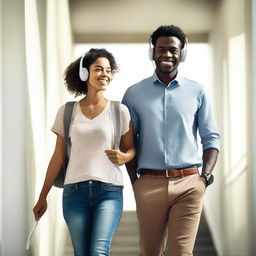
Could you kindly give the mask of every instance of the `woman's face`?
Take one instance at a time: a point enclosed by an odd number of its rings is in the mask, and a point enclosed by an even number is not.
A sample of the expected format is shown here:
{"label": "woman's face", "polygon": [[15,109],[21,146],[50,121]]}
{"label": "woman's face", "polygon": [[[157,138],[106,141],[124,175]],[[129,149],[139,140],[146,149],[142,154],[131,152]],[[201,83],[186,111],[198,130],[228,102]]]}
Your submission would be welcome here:
{"label": "woman's face", "polygon": [[88,86],[88,90],[90,86],[92,88],[93,88],[98,91],[102,90],[102,91],[106,90],[107,85],[112,81],[112,76],[111,67],[108,59],[104,57],[100,57],[96,59],[94,63],[92,63],[89,67],[89,78],[87,82]]}

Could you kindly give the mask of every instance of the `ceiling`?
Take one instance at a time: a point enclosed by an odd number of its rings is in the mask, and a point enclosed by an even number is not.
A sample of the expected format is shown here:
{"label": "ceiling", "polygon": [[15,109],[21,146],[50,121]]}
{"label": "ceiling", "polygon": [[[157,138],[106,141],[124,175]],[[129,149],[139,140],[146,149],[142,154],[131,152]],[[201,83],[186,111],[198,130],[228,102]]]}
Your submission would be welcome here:
{"label": "ceiling", "polygon": [[149,36],[159,25],[168,24],[174,24],[180,26],[188,36],[190,41],[207,41],[208,35],[214,21],[215,12],[218,5],[218,1],[210,0],[69,0],[70,9],[71,23],[74,40],[76,42],[143,42],[148,41]]}

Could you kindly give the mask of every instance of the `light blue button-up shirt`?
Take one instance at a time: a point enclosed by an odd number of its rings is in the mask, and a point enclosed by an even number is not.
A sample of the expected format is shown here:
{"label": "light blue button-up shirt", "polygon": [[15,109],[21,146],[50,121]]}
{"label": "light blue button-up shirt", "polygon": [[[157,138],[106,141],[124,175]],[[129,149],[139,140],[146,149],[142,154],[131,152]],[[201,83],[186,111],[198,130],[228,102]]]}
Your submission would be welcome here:
{"label": "light blue button-up shirt", "polygon": [[220,137],[213,118],[208,100],[205,94],[205,90],[201,84],[187,79],[178,74],[175,79],[166,85],[160,81],[155,72],[154,75],[128,88],[123,98],[123,103],[129,108],[135,132],[137,139],[136,143],[138,164],[138,170],[142,168],[151,169],[170,169],[194,167],[200,167],[202,164],[202,155],[199,154],[198,142],[199,136],[201,139],[202,149],[205,150],[211,148],[220,149]]}

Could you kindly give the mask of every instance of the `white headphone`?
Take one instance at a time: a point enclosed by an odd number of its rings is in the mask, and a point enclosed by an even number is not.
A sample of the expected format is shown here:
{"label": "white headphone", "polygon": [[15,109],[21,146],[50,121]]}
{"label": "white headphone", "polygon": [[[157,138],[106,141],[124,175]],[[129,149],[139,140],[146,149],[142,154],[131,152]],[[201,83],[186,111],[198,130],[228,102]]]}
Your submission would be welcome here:
{"label": "white headphone", "polygon": [[[186,58],[187,52],[187,48],[188,40],[186,36],[186,38],[185,43],[182,49],[181,50],[180,62],[184,62]],[[152,62],[154,60],[153,57],[154,46],[153,48],[152,46],[152,42],[150,37],[149,44],[149,49],[148,56],[149,54],[149,58]]]}
{"label": "white headphone", "polygon": [[80,60],[79,72],[79,76],[82,82],[83,81],[87,81],[89,74],[88,69],[84,67],[83,66],[83,60],[85,56],[86,55],[83,55]]}

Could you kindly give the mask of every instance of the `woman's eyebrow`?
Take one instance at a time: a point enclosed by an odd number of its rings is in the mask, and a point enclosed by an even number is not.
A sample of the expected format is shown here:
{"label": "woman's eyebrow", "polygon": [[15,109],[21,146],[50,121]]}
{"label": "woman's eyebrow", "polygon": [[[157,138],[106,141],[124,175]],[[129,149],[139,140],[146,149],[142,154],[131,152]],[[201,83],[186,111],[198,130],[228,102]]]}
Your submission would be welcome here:
{"label": "woman's eyebrow", "polygon": [[[104,67],[100,65],[96,65],[93,67],[97,67],[104,68]],[[109,66],[105,68],[110,69],[112,68]]]}

